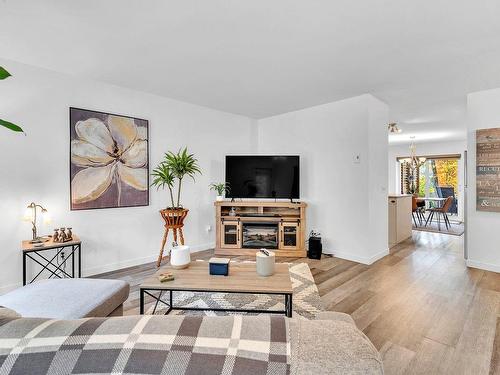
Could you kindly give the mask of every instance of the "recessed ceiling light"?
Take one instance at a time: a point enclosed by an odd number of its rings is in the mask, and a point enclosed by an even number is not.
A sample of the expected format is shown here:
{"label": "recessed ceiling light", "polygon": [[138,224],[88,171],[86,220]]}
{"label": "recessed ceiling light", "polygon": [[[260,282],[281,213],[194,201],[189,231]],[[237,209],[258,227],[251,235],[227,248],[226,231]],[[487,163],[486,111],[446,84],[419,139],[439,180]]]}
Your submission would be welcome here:
{"label": "recessed ceiling light", "polygon": [[389,123],[388,125],[388,129],[389,133],[400,133],[403,131],[397,125],[397,123]]}

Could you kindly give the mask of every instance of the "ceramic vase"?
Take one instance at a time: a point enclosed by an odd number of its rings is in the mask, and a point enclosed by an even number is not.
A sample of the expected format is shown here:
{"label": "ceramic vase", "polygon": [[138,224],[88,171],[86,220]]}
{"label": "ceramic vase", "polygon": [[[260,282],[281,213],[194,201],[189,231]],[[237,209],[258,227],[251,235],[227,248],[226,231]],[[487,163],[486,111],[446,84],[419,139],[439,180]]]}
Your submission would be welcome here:
{"label": "ceramic vase", "polygon": [[172,248],[170,254],[170,263],[173,269],[180,269],[187,268],[191,261],[190,254],[190,250],[189,246],[181,245]]}
{"label": "ceramic vase", "polygon": [[271,251],[267,251],[269,255],[265,255],[265,254],[259,251],[256,255],[256,269],[258,274],[265,277],[273,275],[275,270],[275,253]]}

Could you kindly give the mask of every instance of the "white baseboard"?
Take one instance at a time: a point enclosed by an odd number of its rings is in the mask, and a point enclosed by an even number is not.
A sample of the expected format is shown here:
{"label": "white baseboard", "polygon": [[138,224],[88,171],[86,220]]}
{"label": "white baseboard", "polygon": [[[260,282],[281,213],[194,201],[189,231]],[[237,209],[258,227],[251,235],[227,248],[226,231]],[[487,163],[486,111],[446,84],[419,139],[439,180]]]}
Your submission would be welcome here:
{"label": "white baseboard", "polygon": [[389,254],[389,249],[386,249],[370,257],[362,257],[352,254],[353,253],[335,251],[329,255],[333,255],[335,257],[368,265],[370,265]]}
{"label": "white baseboard", "polygon": [[[94,267],[81,270],[84,277],[95,275],[112,271],[119,270],[125,268],[136,266],[156,261],[158,257],[158,252],[150,255],[143,257],[131,259],[127,260]],[[216,244],[212,243],[198,245],[194,246],[190,246],[191,253],[194,253],[214,248]]]}
{"label": "white baseboard", "polygon": [[100,274],[113,271],[135,266],[143,264],[152,262],[156,260],[159,254],[154,254],[148,256],[126,260],[124,261],[110,263],[105,265],[101,265],[89,268],[82,268],[82,277],[86,277]]}
{"label": "white baseboard", "polygon": [[211,249],[214,249],[215,247],[215,243],[206,243],[208,244],[204,244],[195,246],[191,246],[191,253],[194,253]]}
{"label": "white baseboard", "polygon": [[472,260],[468,259],[470,260],[466,260],[466,265],[469,267],[480,269],[488,271],[500,273],[500,265],[491,264],[487,263],[480,262]]}

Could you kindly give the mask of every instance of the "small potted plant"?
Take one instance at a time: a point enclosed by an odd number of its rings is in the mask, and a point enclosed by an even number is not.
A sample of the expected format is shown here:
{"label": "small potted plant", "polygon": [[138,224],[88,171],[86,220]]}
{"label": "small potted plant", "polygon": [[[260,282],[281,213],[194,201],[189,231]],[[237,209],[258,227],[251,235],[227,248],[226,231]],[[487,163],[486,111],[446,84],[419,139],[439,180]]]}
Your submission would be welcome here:
{"label": "small potted plant", "polygon": [[210,189],[211,190],[216,191],[217,196],[216,197],[216,201],[223,201],[224,197],[225,194],[230,192],[230,188],[229,183],[225,183],[222,182],[218,183],[213,183],[209,185]]}

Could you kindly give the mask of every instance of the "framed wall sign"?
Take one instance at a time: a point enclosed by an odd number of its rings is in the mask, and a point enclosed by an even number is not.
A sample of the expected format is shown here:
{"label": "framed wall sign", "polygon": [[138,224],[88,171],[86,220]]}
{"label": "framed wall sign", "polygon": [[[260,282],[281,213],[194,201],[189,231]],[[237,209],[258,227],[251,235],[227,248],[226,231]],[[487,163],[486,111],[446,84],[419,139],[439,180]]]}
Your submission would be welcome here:
{"label": "framed wall sign", "polygon": [[125,116],[76,108],[70,108],[70,178],[71,210],[124,207],[145,206],[149,204],[149,185],[148,120],[141,119]]}
{"label": "framed wall sign", "polygon": [[476,130],[476,209],[480,211],[487,211],[500,212],[500,128],[493,128],[489,129]]}

